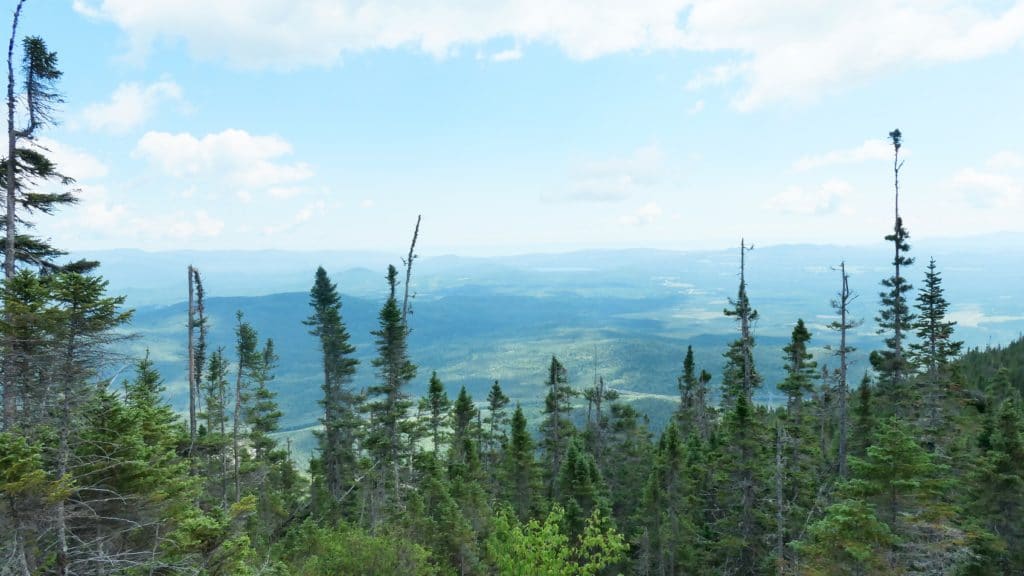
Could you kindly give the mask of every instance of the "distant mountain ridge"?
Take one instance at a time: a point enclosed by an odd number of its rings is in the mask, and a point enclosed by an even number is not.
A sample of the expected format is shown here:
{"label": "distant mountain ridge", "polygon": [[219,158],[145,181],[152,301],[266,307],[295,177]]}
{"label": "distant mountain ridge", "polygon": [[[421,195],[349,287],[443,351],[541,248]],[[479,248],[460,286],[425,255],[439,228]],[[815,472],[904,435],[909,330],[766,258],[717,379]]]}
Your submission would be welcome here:
{"label": "distant mountain ridge", "polygon": [[[721,314],[737,287],[738,250],[679,252],[660,250],[619,250],[481,258],[446,256],[418,258],[414,269],[410,351],[420,370],[411,392],[419,394],[434,369],[455,393],[462,384],[481,402],[491,381],[499,378],[511,398],[536,411],[543,396],[544,369],[552,353],[568,367],[573,386],[588,387],[596,374],[650,411],[670,411],[686,346],[694,345],[698,363],[713,373],[717,384],[725,346],[736,336],[734,322]],[[360,358],[357,385],[368,385],[374,377],[369,361],[374,355],[371,335],[385,291],[384,272],[387,262],[399,263],[399,255],[357,252],[159,252],[115,251],[80,254],[100,261],[112,293],[126,293],[137,311],[133,329],[139,334],[130,353],[140,356],[148,347],[167,383],[173,403],[182,408],[185,398],[185,267],[192,262],[203,272],[213,346],[224,346],[231,357],[235,310],[242,310],[263,338],[273,337],[282,360],[274,388],[279,394],[286,428],[313,426],[318,415],[319,365],[315,343],[301,321],[309,315],[307,292],[317,265],[324,265],[342,293],[344,316]],[[781,380],[781,350],[797,318],[804,318],[814,335],[811,345],[820,363],[830,362],[825,346],[835,343],[835,335],[826,329],[840,275],[832,267],[845,258],[857,298],[852,314],[867,321],[851,338],[857,349],[852,370],[857,376],[867,369],[866,353],[881,344],[873,326],[880,280],[889,274],[889,253],[881,243],[870,247],[784,246],[757,248],[748,258],[748,292],[762,319],[755,325],[757,362],[766,382],[756,397],[764,403],[781,399],[774,386]],[[1019,295],[1024,269],[1011,263],[1024,261],[1024,244],[991,254],[980,249],[959,250],[922,243],[912,251],[919,261],[907,274],[918,285],[927,258],[933,254],[943,275],[953,317],[962,320],[957,334],[972,347],[1009,343],[1024,330]]]}

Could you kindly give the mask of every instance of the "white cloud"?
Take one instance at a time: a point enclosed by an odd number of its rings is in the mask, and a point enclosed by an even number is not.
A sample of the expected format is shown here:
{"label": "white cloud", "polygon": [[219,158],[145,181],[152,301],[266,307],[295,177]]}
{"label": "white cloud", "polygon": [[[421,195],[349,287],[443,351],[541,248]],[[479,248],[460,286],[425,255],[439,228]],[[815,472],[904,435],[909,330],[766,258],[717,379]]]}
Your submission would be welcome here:
{"label": "white cloud", "polygon": [[1024,168],[1024,156],[1016,152],[1010,151],[1002,151],[997,153],[987,160],[986,166],[995,170],[1006,170]]}
{"label": "white cloud", "polygon": [[1024,320],[1024,316],[1002,315],[988,315],[978,307],[971,307],[966,309],[954,311],[948,314],[948,319],[957,322],[960,326],[967,327],[976,328],[983,324],[1011,322]]}
{"label": "white cloud", "polygon": [[663,215],[663,210],[656,202],[649,202],[629,214],[624,215],[619,219],[620,223],[629,226],[644,226],[652,224]]}
{"label": "white cloud", "polygon": [[368,209],[372,208],[375,206],[375,202],[371,199],[365,199],[361,201],[360,206],[361,208]]}
{"label": "white cloud", "polygon": [[[796,161],[793,166],[794,171],[805,171],[832,165],[858,163],[871,160],[891,160],[893,156],[893,149],[891,144],[887,141],[879,139],[871,139],[855,148],[831,151],[826,153],[813,156],[805,156]],[[901,156],[907,156],[907,150],[901,149]]]}
{"label": "white cloud", "polygon": [[522,58],[522,51],[517,47],[512,49],[502,51],[495,54],[490,59],[495,62],[506,62],[518,60]]}
{"label": "white cloud", "polygon": [[184,239],[189,239],[197,237],[204,238],[218,237],[224,229],[224,221],[210,216],[205,210],[198,210],[190,215],[177,214],[169,218],[157,219],[167,226],[167,235],[173,238]]}
{"label": "white cloud", "polygon": [[292,154],[292,147],[287,141],[275,136],[254,136],[243,130],[231,129],[199,138],[187,133],[148,132],[139,140],[134,153],[146,159],[169,175],[177,177],[192,177],[223,178],[235,185],[272,189],[277,186],[303,181],[313,176],[311,168],[305,162],[283,163],[279,159]]}
{"label": "white cloud", "polygon": [[495,0],[487,2],[396,0],[220,0],[74,0],[75,9],[88,17],[115,22],[128,36],[136,54],[143,54],[157,39],[183,39],[192,55],[251,68],[268,67],[331,66],[346,54],[381,49],[413,48],[438,57],[450,56],[463,46],[480,46],[492,41],[514,39],[520,44],[540,43],[555,45],[571,57],[584,59],[630,51],[684,50],[716,54],[728,59],[728,64],[716,64],[690,81],[690,89],[740,82],[733,104],[744,111],[775,102],[812,99],[892,70],[979,58],[1011,49],[1024,37],[1024,4],[962,0],[863,0],[859,2],[818,2],[810,0],[639,0],[627,3],[616,0]]}
{"label": "white cloud", "polygon": [[843,201],[851,194],[852,186],[843,180],[829,180],[816,190],[806,190],[800,187],[791,187],[767,200],[764,207],[777,212],[801,215],[820,215],[838,212],[848,212],[848,208],[844,206]]}
{"label": "white cloud", "polygon": [[[1024,4],[1017,2],[1005,9],[1005,3],[982,3],[965,0],[864,0],[857,2],[816,2],[808,0],[696,0],[686,19],[683,45],[690,49],[738,54],[743,58],[729,70],[745,84],[732,102],[740,110],[750,110],[771,102],[815,99],[820,93],[855,84],[887,71],[909,67],[975,59],[1007,50],[1018,44],[1024,35]],[[718,74],[725,83],[728,75]]]}
{"label": "white cloud", "polygon": [[60,173],[79,181],[92,180],[104,177],[108,174],[108,167],[98,159],[90,154],[46,137],[41,137],[34,140],[34,146],[45,154],[56,166]]}
{"label": "white cloud", "polygon": [[568,192],[544,195],[544,199],[548,201],[594,203],[619,202],[630,197],[639,190],[650,186],[659,178],[664,162],[664,155],[657,145],[648,145],[636,149],[624,156],[578,162],[573,168],[573,173]]}
{"label": "white cloud", "polygon": [[91,130],[101,130],[117,133],[124,133],[139,127],[150,118],[160,104],[169,101],[181,101],[182,91],[179,85],[171,81],[161,81],[145,86],[135,83],[122,84],[115,89],[108,102],[88,105],[82,112],[83,121]]}
{"label": "white cloud", "polygon": [[279,234],[293,229],[301,224],[307,222],[318,214],[322,214],[326,209],[326,203],[321,200],[308,204],[301,208],[288,220],[276,225],[266,226],[263,229],[263,234],[269,236]]}
{"label": "white cloud", "polygon": [[688,113],[691,115],[695,115],[703,111],[705,106],[704,100],[698,100],[689,108]]}
{"label": "white cloud", "polygon": [[965,168],[954,174],[952,180],[953,186],[960,191],[964,200],[969,204],[977,208],[989,208],[1008,209],[1018,207],[1024,199],[1024,189],[1018,179],[1004,174],[980,171],[973,168]]}
{"label": "white cloud", "polygon": [[303,189],[299,187],[272,187],[266,192],[272,197],[280,199],[290,199],[303,193]]}

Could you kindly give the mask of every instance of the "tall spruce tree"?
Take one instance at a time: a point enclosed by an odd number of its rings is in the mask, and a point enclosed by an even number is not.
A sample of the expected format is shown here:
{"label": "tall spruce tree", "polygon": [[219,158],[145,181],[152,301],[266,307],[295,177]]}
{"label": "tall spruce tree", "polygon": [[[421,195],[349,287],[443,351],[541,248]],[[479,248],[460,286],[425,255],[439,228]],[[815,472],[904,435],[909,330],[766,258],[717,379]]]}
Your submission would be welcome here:
{"label": "tall spruce tree", "polygon": [[394,266],[389,266],[387,275],[388,297],[379,314],[379,327],[374,333],[378,356],[371,362],[377,373],[377,383],[367,389],[371,398],[366,407],[370,417],[366,445],[373,462],[373,488],[370,497],[370,525],[375,528],[402,508],[403,472],[410,445],[405,441],[410,423],[406,421],[411,404],[407,387],[416,374],[416,366],[409,360],[407,346],[408,328],[403,319],[401,307],[396,297],[398,273]]}
{"label": "tall spruce tree", "polygon": [[552,356],[549,366],[546,387],[547,391],[543,411],[544,416],[540,427],[542,436],[541,448],[543,453],[544,467],[548,498],[558,499],[559,486],[558,477],[562,467],[563,460],[569,444],[576,431],[568,416],[572,409],[571,400],[578,392],[568,384],[566,369],[556,357]]}
{"label": "tall spruce tree", "polygon": [[451,402],[448,397],[443,383],[434,371],[431,376],[428,386],[428,395],[420,400],[420,409],[427,413],[428,422],[433,448],[435,453],[439,452],[443,434],[448,425]]}
{"label": "tall spruce tree", "polygon": [[761,385],[761,377],[755,369],[753,353],[755,343],[752,324],[758,319],[758,313],[751,305],[748,297],[745,270],[745,258],[747,253],[754,248],[746,246],[745,240],[741,240],[740,253],[740,279],[737,297],[729,300],[731,308],[725,309],[724,314],[735,319],[739,323],[740,337],[731,343],[727,352],[722,387],[722,407],[731,407],[735,402],[736,398],[742,395],[749,406],[752,402],[753,390]]}
{"label": "tall spruce tree", "polygon": [[360,396],[353,388],[353,379],[358,361],[354,358],[355,348],[349,342],[349,335],[341,316],[341,299],[336,288],[322,267],[318,267],[310,293],[310,305],[313,312],[304,322],[310,329],[310,334],[318,339],[322,364],[323,380],[321,385],[323,416],[320,421],[324,429],[318,435],[318,454],[312,463],[314,493],[323,492],[330,506],[337,506],[345,494],[354,487],[358,460],[356,444],[362,423],[359,414]]}
{"label": "tall spruce tree", "polygon": [[[54,123],[55,107],[63,101],[56,84],[63,74],[57,66],[57,54],[49,50],[44,40],[35,36],[25,37],[22,42],[21,91],[19,92],[15,75],[15,50],[19,20],[25,0],[20,0],[15,7],[8,50],[7,123],[8,146],[5,157],[0,160],[0,178],[6,191],[4,207],[5,215],[0,224],[5,234],[4,257],[4,279],[9,282],[14,279],[17,263],[27,264],[31,268],[48,272],[62,269],[71,272],[87,272],[96,266],[95,262],[80,261],[59,266],[55,260],[67,253],[50,245],[48,241],[24,232],[34,226],[25,216],[32,214],[51,214],[59,208],[77,202],[77,197],[69,191],[37,190],[38,185],[48,182],[55,182],[62,187],[72,185],[73,179],[60,173],[58,166],[44,154],[45,150],[34,142],[39,130]],[[3,426],[12,431],[18,424],[18,391],[26,386],[16,369],[19,343],[8,338],[3,344],[2,375]],[[17,126],[18,119],[24,119],[25,125]],[[10,323],[13,318],[5,316],[4,321]]]}
{"label": "tall spruce tree", "polygon": [[487,400],[487,411],[488,415],[485,421],[487,425],[486,442],[486,451],[491,460],[497,454],[498,450],[507,440],[505,427],[509,420],[507,413],[507,407],[512,400],[504,393],[499,381],[495,380],[488,393]]}
{"label": "tall spruce tree", "polygon": [[236,311],[236,374],[234,396],[234,407],[232,411],[232,450],[234,497],[236,503],[242,498],[242,488],[241,467],[244,456],[242,451],[245,433],[246,415],[249,411],[250,387],[259,363],[258,346],[258,335],[254,328],[245,320],[242,311]]}
{"label": "tall spruce tree", "polygon": [[923,410],[921,417],[926,445],[933,450],[940,447],[946,429],[947,417],[944,406],[951,377],[950,368],[952,363],[960,354],[963,343],[954,339],[953,334],[956,323],[947,319],[949,304],[945,299],[941,275],[937,270],[934,258],[931,258],[926,271],[924,285],[918,294],[915,305],[917,316],[913,325],[918,341],[910,345],[910,354],[914,362],[924,372],[918,379]]}
{"label": "tall spruce tree", "polygon": [[841,288],[836,298],[832,302],[832,307],[839,317],[827,325],[830,329],[839,333],[839,346],[830,349],[839,359],[839,367],[837,377],[837,387],[839,427],[837,455],[837,465],[838,473],[841,478],[846,478],[848,474],[849,396],[848,374],[849,370],[849,355],[857,349],[850,345],[848,337],[849,331],[861,325],[861,321],[850,318],[849,306],[857,296],[849,289],[849,278],[844,261],[840,265],[839,269],[841,276]]}
{"label": "tall spruce tree", "polygon": [[885,334],[885,349],[871,352],[870,361],[878,376],[878,392],[885,405],[879,406],[886,412],[904,416],[912,416],[919,409],[919,400],[906,383],[914,369],[905,351],[905,341],[910,334],[914,320],[907,301],[907,293],[913,288],[904,276],[905,268],[913,264],[914,259],[906,255],[910,248],[908,241],[910,236],[903,223],[899,210],[899,173],[903,163],[899,158],[899,152],[902,145],[902,133],[897,129],[889,133],[894,150],[894,202],[895,212],[893,233],[886,236],[885,240],[892,243],[894,255],[892,263],[894,272],[892,276],[882,281],[883,290],[880,294],[881,307],[876,318],[879,334]]}
{"label": "tall spruce tree", "polygon": [[519,520],[524,521],[530,517],[535,510],[539,509],[538,500],[540,493],[540,480],[534,456],[534,443],[528,430],[526,418],[520,405],[518,403],[511,419],[510,440],[502,455],[500,493],[503,500],[509,503]]}

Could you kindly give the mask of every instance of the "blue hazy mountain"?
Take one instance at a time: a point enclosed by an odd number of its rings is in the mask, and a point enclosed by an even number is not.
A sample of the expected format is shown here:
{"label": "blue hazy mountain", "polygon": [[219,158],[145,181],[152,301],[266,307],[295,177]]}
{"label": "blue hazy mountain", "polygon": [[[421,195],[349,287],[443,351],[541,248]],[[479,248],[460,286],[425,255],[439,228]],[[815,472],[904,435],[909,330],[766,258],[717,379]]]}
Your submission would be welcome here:
{"label": "blue hazy mountain", "polygon": [[[494,379],[500,380],[510,397],[532,410],[541,403],[546,366],[553,353],[565,363],[575,387],[589,386],[596,374],[659,420],[671,409],[686,345],[693,345],[698,363],[718,377],[724,348],[735,336],[734,321],[722,315],[738,284],[738,249],[692,252],[649,250],[590,251],[483,258],[444,256],[417,258],[414,270],[410,352],[420,371],[412,393],[420,394],[434,369],[454,395],[463,384],[480,401]],[[212,346],[224,346],[231,357],[235,311],[242,310],[263,337],[273,337],[282,361],[275,384],[288,428],[299,429],[314,425],[318,411],[319,362],[315,341],[301,321],[309,315],[307,292],[318,264],[326,268],[342,294],[344,315],[360,360],[357,386],[372,382],[373,331],[385,291],[384,273],[388,262],[400,264],[400,255],[347,252],[146,252],[125,250],[75,254],[100,260],[112,292],[126,294],[135,310],[133,356],[148,348],[167,382],[172,402],[181,409],[185,404],[187,264],[195,264],[203,273]],[[764,403],[781,399],[774,386],[781,378],[781,350],[797,317],[805,319],[815,336],[812,342],[819,364],[834,363],[825,347],[837,339],[825,326],[833,319],[830,302],[839,287],[838,263],[845,259],[854,291],[859,294],[851,312],[866,323],[853,332],[855,380],[867,369],[866,353],[881,344],[874,327],[880,280],[890,273],[888,248],[881,244],[861,247],[797,245],[756,248],[747,258],[748,294],[761,315],[756,327],[758,364],[766,383],[756,397]],[[1007,343],[1024,331],[1019,290],[1024,279],[1024,244],[1019,237],[1000,237],[993,240],[923,242],[912,249],[918,261],[907,273],[913,283],[919,285],[927,259],[933,256],[942,272],[953,318],[961,321],[957,334],[971,346]]]}

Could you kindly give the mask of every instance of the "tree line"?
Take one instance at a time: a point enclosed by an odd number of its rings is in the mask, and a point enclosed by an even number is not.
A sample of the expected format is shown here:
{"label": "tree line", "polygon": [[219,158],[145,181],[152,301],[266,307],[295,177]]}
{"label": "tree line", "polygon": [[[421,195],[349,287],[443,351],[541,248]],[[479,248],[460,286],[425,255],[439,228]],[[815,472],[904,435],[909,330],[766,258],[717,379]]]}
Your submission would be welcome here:
{"label": "tree line", "polygon": [[[111,296],[94,262],[61,262],[66,253],[31,235],[32,218],[76,201],[74,194],[39,192],[45,182],[70,183],[33,140],[60,104],[58,59],[39,37],[24,38],[18,83],[13,66],[21,2],[17,4],[8,54],[8,153],[2,168],[6,197],[2,338],[3,431],[0,435],[0,574],[200,574],[207,575],[460,574],[543,575],[668,574],[1020,574],[1024,563],[1024,421],[1020,342],[1004,350],[963,352],[948,311],[938,264],[930,259],[915,295],[907,275],[914,263],[899,206],[901,131],[892,131],[894,204],[892,275],[882,280],[877,321],[883,344],[860,379],[851,372],[847,334],[862,322],[848,313],[854,298],[845,264],[837,265],[837,290],[825,355],[811,353],[815,335],[797,318],[787,345],[777,352],[786,360],[784,380],[765,383],[754,362],[757,314],[747,287],[750,246],[740,241],[738,290],[723,313],[736,322],[736,339],[724,350],[725,368],[715,375],[697,365],[691,346],[680,352],[679,405],[667,427],[655,437],[646,418],[598,376],[588,388],[575,387],[555,355],[543,368],[543,410],[531,419],[495,380],[485,399],[475,400],[463,386],[457,393],[410,361],[411,282],[419,220],[402,267],[388,266],[370,366],[360,366],[344,320],[341,294],[323,267],[315,271],[306,325],[321,360],[320,415],[315,450],[307,470],[299,470],[279,426],[282,414],[275,400],[276,347],[237,312],[233,346],[208,349],[202,275],[189,266],[187,414],[179,416],[165,400],[163,381],[148,356],[132,360],[132,376],[110,372],[126,360],[115,352],[130,335],[123,296]],[[768,384],[786,394],[778,407],[754,403],[754,392]],[[429,380],[426,396],[414,399],[408,390],[415,379]],[[373,371],[373,385],[356,389],[356,370]]]}

